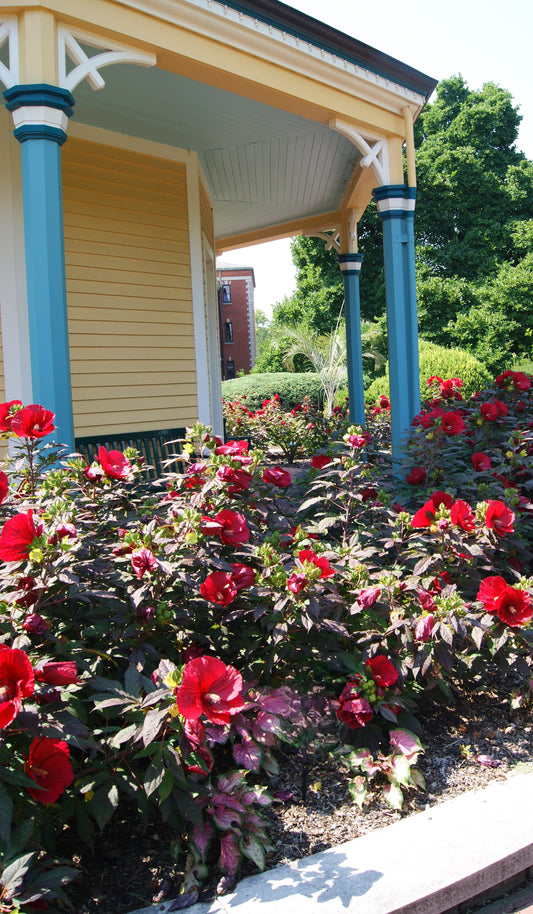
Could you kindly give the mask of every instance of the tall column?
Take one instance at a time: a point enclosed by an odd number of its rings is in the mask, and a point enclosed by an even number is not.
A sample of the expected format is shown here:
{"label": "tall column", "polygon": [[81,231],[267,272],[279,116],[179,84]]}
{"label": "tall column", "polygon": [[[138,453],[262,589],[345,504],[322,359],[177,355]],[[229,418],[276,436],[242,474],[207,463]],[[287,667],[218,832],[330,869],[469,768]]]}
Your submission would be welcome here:
{"label": "tall column", "polygon": [[15,127],[14,134],[21,146],[23,204],[31,374],[34,401],[53,411],[56,416],[56,440],[74,449],[74,437],[67,316],[60,146],[65,142],[68,119],[73,112],[74,99],[68,90],[45,84],[13,86],[4,92],[7,108],[12,114]]}
{"label": "tall column", "polygon": [[363,427],[365,423],[365,414],[362,357],[360,301],[359,280],[363,255],[356,253],[338,254],[338,260],[344,285],[347,361],[350,421]]}
{"label": "tall column", "polygon": [[406,439],[411,422],[420,410],[420,395],[417,311],[415,271],[414,217],[416,188],[403,185],[380,186],[372,192],[383,226],[383,237],[387,314],[393,459],[397,466],[400,461],[402,445]]}

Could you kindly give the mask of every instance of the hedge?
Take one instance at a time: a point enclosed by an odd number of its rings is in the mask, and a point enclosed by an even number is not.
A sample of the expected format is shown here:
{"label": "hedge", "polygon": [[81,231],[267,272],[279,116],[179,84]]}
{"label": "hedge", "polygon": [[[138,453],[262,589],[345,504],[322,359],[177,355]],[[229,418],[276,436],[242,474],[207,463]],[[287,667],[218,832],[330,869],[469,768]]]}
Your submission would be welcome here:
{"label": "hedge", "polygon": [[[490,385],[492,377],[482,362],[464,350],[456,348],[448,348],[420,339],[419,347],[420,388],[422,399],[427,395],[427,379],[435,375],[444,379],[459,377],[463,380],[462,394],[467,397]],[[371,404],[382,394],[389,395],[389,367],[387,362],[385,375],[374,380],[366,392],[365,397],[367,404]]]}
{"label": "hedge", "polygon": [[318,375],[312,372],[306,373],[279,372],[276,373],[253,374],[222,382],[222,394],[225,399],[231,399],[239,395],[246,395],[246,406],[252,410],[259,408],[264,400],[279,394],[283,407],[291,408],[301,403],[306,396],[316,405],[323,407],[323,389]]}

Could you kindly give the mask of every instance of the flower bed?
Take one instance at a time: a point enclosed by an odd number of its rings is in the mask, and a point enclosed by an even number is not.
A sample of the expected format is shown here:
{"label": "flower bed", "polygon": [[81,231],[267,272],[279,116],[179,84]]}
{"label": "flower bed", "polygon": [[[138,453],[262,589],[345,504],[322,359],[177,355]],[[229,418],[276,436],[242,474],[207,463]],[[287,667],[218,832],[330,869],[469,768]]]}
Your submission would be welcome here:
{"label": "flower bed", "polygon": [[[529,377],[506,372],[492,389],[468,401],[460,400],[460,381],[432,379],[431,398],[415,422],[401,479],[392,474],[385,448],[388,434],[387,402],[372,408],[367,431],[330,422],[303,484],[281,467],[265,465],[262,451],[238,440],[224,445],[200,425],[191,430],[182,450],[187,472],[169,475],[159,487],[140,486],[137,454],[101,451],[91,467],[45,443],[54,419],[44,407],[9,403],[0,408],[0,429],[17,443],[19,453],[0,478],[3,524],[0,534],[0,912],[30,912],[66,899],[64,885],[77,874],[70,862],[56,858],[57,836],[66,829],[90,846],[127,799],[145,822],[157,812],[188,846],[181,905],[193,903],[210,864],[220,870],[219,892],[232,888],[243,858],[262,868],[270,848],[265,810],[273,802],[267,784],[277,770],[276,751],[282,743],[310,756],[320,744],[348,774],[353,801],[362,807],[377,787],[391,808],[400,809],[406,795],[425,789],[418,763],[425,737],[416,716],[421,699],[452,698],[456,686],[481,688],[487,668],[498,664],[512,671],[515,708],[531,701],[531,667],[532,417]],[[276,404],[273,415],[270,425],[284,429],[282,412]]]}

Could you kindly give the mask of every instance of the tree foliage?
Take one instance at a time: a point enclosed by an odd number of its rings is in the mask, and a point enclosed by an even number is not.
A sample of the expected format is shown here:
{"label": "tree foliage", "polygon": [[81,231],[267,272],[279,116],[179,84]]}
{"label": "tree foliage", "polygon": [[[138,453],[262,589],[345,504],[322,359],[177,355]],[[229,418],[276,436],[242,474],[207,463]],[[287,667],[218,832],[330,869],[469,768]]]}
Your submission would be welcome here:
{"label": "tree foliage", "polygon": [[[418,183],[415,231],[417,250],[417,281],[420,335],[435,343],[467,349],[493,369],[504,367],[516,357],[531,357],[531,337],[528,333],[533,287],[533,163],[515,147],[521,117],[508,91],[490,82],[478,90],[471,90],[459,74],[444,80],[438,85],[436,101],[425,108],[415,126],[415,137]],[[297,271],[297,291],[274,308],[273,323],[291,326],[306,325],[321,335],[334,330],[343,298],[343,287],[335,251],[326,251],[323,240],[305,237],[293,240],[292,252]],[[374,204],[370,204],[359,223],[359,250],[365,255],[360,280],[362,318],[377,319],[385,313],[385,292],[381,224]]]}

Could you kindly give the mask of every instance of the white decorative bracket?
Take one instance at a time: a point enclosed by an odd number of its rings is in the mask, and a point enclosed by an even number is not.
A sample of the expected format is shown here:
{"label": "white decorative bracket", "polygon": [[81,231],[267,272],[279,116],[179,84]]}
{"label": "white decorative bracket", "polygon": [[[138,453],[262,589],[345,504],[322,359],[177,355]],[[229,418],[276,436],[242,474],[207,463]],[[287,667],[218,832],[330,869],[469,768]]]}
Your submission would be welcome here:
{"label": "white decorative bracket", "polygon": [[340,237],[340,230],[335,229],[330,232],[326,231],[310,231],[303,233],[305,237],[316,237],[322,239],[325,243],[326,250],[334,249],[339,254],[341,250]]}
{"label": "white decorative bracket", "polygon": [[[116,42],[100,38],[91,34],[76,30],[75,34],[69,31],[63,26],[58,26],[59,54],[59,81],[60,87],[72,92],[79,83],[86,79],[93,90],[97,90],[105,87],[105,82],[98,71],[102,67],[120,63],[130,63],[146,67],[155,66],[157,59],[155,54],[138,50]],[[106,49],[89,57],[81,46],[79,42],[91,47]],[[75,65],[67,74],[67,61]]]}
{"label": "white decorative bracket", "polygon": [[16,17],[11,17],[0,22],[0,50],[7,44],[9,56],[9,66],[7,66],[0,61],[0,80],[7,89],[18,84],[19,80],[18,39],[18,25]]}
{"label": "white decorative bracket", "polygon": [[363,167],[371,167],[380,186],[391,184],[388,157],[388,146],[385,138],[379,138],[363,137],[352,124],[343,121],[337,118],[329,120],[329,127],[343,135],[352,142],[363,156],[359,163]]}

